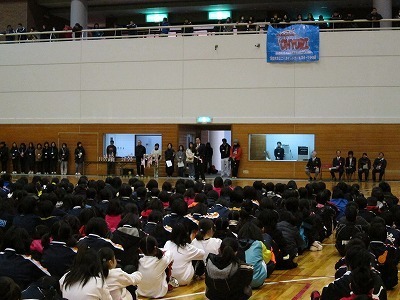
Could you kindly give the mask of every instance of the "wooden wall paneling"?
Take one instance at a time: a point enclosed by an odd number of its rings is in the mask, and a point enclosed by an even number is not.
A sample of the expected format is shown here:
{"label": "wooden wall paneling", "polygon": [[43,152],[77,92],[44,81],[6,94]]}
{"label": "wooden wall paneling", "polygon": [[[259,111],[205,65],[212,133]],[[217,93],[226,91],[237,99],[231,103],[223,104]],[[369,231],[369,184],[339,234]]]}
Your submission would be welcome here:
{"label": "wooden wall paneling", "polygon": [[[372,162],[375,159],[380,151],[384,152],[388,163],[386,174],[386,180],[396,180],[400,179],[400,155],[398,149],[400,149],[400,124],[232,124],[232,139],[238,138],[242,147],[243,155],[241,165],[239,172],[241,177],[248,178],[258,177],[263,178],[305,178],[304,170],[305,162],[283,163],[260,161],[249,161],[248,152],[249,134],[284,133],[310,133],[315,134],[315,148],[323,164],[331,163],[337,149],[341,149],[343,157],[346,157],[349,150],[354,151],[356,159],[360,158],[363,152],[367,152]],[[330,178],[325,175],[325,179]]]}

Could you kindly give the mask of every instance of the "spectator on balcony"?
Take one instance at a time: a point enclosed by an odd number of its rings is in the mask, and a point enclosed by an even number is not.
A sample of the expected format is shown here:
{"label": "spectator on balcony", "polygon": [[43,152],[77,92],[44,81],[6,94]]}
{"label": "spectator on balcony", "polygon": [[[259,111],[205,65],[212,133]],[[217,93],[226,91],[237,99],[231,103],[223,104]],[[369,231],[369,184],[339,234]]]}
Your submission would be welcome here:
{"label": "spectator on balcony", "polygon": [[278,26],[277,24],[278,24],[282,21],[281,17],[280,19],[277,13],[274,13],[273,17],[270,20],[271,26],[275,28],[279,27]]}
{"label": "spectator on balcony", "polygon": [[298,22],[302,22],[303,21],[303,17],[302,14],[298,14],[296,20]]}
{"label": "spectator on balcony", "polygon": [[11,25],[7,25],[7,27],[5,31],[6,37],[6,41],[13,41],[15,40],[15,36],[13,35],[8,35],[11,34],[15,33],[14,30]]}
{"label": "spectator on balcony", "polygon": [[182,27],[181,32],[182,30],[182,34],[192,34],[194,30],[193,29],[192,24],[189,20],[189,19],[186,18],[184,21],[183,25],[189,27]]}
{"label": "spectator on balcony", "polygon": [[31,33],[28,36],[28,40],[34,41],[38,39],[38,35],[36,33],[35,35],[36,29],[33,27],[31,27],[29,32]]}
{"label": "spectator on balcony", "polygon": [[82,36],[82,31],[83,27],[78,23],[76,23],[72,29],[73,34],[74,32],[74,36],[77,40],[77,38],[81,38]]}
{"label": "spectator on balcony", "polygon": [[349,13],[346,14],[343,18],[344,21],[346,21],[343,25],[344,28],[356,28],[358,27],[356,22],[353,22],[355,18],[353,14],[349,12]]}
{"label": "spectator on balcony", "polygon": [[72,27],[67,24],[65,24],[63,30],[64,31],[66,32],[63,35],[64,38],[67,39],[72,39],[72,31],[71,33]]}
{"label": "spectator on balcony", "polygon": [[18,35],[17,38],[17,40],[21,41],[22,40],[27,40],[27,35],[25,34],[26,32],[26,28],[22,26],[22,23],[18,23],[17,29],[14,31],[17,33],[23,33],[22,35]]}
{"label": "spectator on balcony", "polygon": [[371,12],[371,13],[366,16],[366,19],[372,21],[370,27],[375,28],[380,28],[380,24],[379,20],[383,19],[382,15],[381,15],[378,13],[376,8],[374,7]]}
{"label": "spectator on balcony", "polygon": [[[168,19],[165,17],[164,16],[162,23],[161,22],[160,26],[170,26]],[[162,28],[161,30],[161,34],[168,34],[170,30],[170,28],[168,27],[166,28]]]}
{"label": "spectator on balcony", "polygon": [[98,23],[95,23],[93,29],[94,31],[92,33],[92,37],[97,38],[102,38],[104,34],[104,32],[98,29],[100,29],[100,28]]}
{"label": "spectator on balcony", "polygon": [[[327,23],[318,23],[319,28],[322,29],[327,29],[328,26]],[[318,21],[321,22],[325,21],[323,15],[319,15]]]}
{"label": "spectator on balcony", "polygon": [[222,24],[222,21],[220,20],[219,19],[217,23],[218,25],[214,26],[214,32],[223,32],[224,27],[221,25],[219,24]]}
{"label": "spectator on balcony", "polygon": [[307,19],[305,20],[310,21],[315,21],[315,20],[312,13],[310,11],[307,16]]}
{"label": "spectator on balcony", "polygon": [[255,22],[253,16],[250,16],[248,20],[248,31],[256,31],[258,30],[257,25],[254,25]]}
{"label": "spectator on balcony", "polygon": [[49,31],[48,30],[47,26],[45,25],[47,24],[43,24],[41,30],[40,39],[43,40],[49,40],[50,38],[50,34],[45,32]]}
{"label": "spectator on balcony", "polygon": [[237,27],[237,32],[243,32],[247,31],[248,27],[247,23],[245,26],[244,24],[248,22],[246,21],[244,16],[241,16],[238,22],[237,21],[236,29]]}
{"label": "spectator on balcony", "polygon": [[232,33],[233,31],[234,26],[231,18],[229,16],[226,20],[224,28],[224,32],[228,32]]}
{"label": "spectator on balcony", "polygon": [[137,29],[136,31],[137,26],[134,22],[133,20],[130,20],[129,24],[125,26],[128,30],[128,35],[137,35]]}

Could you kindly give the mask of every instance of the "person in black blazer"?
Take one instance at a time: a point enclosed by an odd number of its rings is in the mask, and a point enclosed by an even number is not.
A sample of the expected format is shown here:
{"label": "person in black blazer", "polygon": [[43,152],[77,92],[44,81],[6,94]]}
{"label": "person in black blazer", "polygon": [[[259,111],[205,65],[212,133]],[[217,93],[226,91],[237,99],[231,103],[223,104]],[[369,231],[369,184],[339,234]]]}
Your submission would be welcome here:
{"label": "person in black blazer", "polygon": [[347,156],[345,164],[346,174],[346,178],[348,181],[352,181],[353,174],[355,173],[356,167],[356,161],[357,161],[352,150],[348,152],[348,158]]}
{"label": "person in black blazer", "polygon": [[368,157],[367,153],[364,152],[361,158],[359,159],[358,164],[358,175],[360,183],[362,180],[362,175],[365,174],[365,181],[368,181],[369,173],[370,168],[371,170],[371,162],[369,158]]}
{"label": "person in black blazer", "polygon": [[336,157],[333,159],[332,164],[332,168],[330,168],[330,172],[331,174],[332,180],[336,181],[336,177],[335,174],[336,172],[339,173],[339,180],[341,180],[344,172],[345,162],[345,158],[341,157],[341,152],[342,151],[338,150],[336,152]]}
{"label": "person in black blazer", "polygon": [[201,143],[201,140],[198,136],[195,141],[196,141],[195,150],[195,157],[194,161],[195,169],[195,180],[198,181],[200,176],[204,184],[205,182],[204,168],[205,158],[205,151],[206,151],[204,143]]}
{"label": "person in black blazer", "polygon": [[[311,157],[308,161],[306,167],[306,173],[309,178],[310,182],[312,180],[316,180],[320,172],[321,168],[321,162],[320,158],[317,157],[317,152],[314,150]],[[311,174],[314,174],[314,177],[312,178]]]}
{"label": "person in black blazer", "polygon": [[137,145],[135,148],[135,155],[137,171],[137,175],[135,176],[144,176],[144,165],[142,165],[142,158],[143,160],[145,153],[146,155],[146,148],[143,146],[141,141],[139,140],[137,141]]}
{"label": "person in black blazer", "polygon": [[380,152],[378,156],[374,161],[373,165],[372,176],[374,183],[376,180],[376,173],[379,173],[379,181],[382,181],[382,178],[385,173],[386,165],[387,167],[387,162],[385,158],[384,157],[384,153],[382,152]]}

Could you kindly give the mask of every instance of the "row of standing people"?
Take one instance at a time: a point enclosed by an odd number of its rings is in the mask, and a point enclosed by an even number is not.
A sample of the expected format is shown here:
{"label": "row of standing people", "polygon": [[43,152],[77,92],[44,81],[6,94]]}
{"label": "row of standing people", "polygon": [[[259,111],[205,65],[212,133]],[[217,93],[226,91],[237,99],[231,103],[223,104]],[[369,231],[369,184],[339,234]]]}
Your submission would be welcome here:
{"label": "row of standing people", "polygon": [[[67,175],[68,169],[68,163],[70,155],[70,151],[66,143],[62,144],[61,148],[58,148],[55,142],[44,142],[43,147],[41,143],[39,143],[35,146],[31,141],[26,147],[26,143],[22,143],[18,146],[16,142],[14,142],[9,150],[5,142],[0,142],[0,154],[1,172],[2,174],[7,173],[9,159],[12,163],[12,173],[15,174],[19,173],[32,174],[57,174],[58,167],[60,164],[61,175]],[[83,165],[85,157],[85,150],[80,141],[74,151],[75,168],[76,174],[81,174],[83,171]]]}
{"label": "row of standing people", "polygon": [[[343,174],[346,174],[346,178],[348,181],[352,181],[354,173],[358,172],[358,179],[361,183],[364,174],[365,181],[368,181],[370,170],[372,166],[372,176],[374,183],[376,180],[376,174],[379,174],[379,181],[382,181],[387,166],[387,162],[383,152],[379,152],[378,156],[372,164],[366,152],[363,153],[361,158],[358,161],[358,165],[353,151],[348,151],[348,156],[345,158],[341,156],[341,151],[337,149],[335,158],[333,158],[331,167],[329,169],[332,180],[337,181],[336,174],[337,172],[339,176],[339,181],[342,180]],[[310,180],[316,180],[321,172],[322,165],[321,160],[317,155],[317,151],[313,151],[311,157],[308,161],[306,167],[306,173]]]}

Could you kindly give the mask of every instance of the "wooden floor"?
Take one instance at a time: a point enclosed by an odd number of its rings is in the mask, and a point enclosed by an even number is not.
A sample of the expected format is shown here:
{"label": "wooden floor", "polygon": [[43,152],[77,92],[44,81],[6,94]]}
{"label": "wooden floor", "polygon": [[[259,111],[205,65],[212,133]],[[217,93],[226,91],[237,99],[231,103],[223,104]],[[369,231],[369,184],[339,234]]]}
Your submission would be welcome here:
{"label": "wooden floor", "polygon": [[[253,291],[252,299],[310,299],[310,295],[313,290],[317,290],[321,291],[324,286],[334,280],[334,263],[340,258],[334,246],[334,238],[324,241],[324,247],[322,251],[316,252],[307,251],[297,259],[298,265],[296,269],[284,271],[276,270],[273,273],[266,281],[262,288]],[[193,281],[189,286],[179,287],[168,293],[163,299],[181,299],[186,300],[205,299],[204,292],[205,289],[204,280]],[[361,182],[360,189],[368,198],[372,189],[378,183],[368,182]],[[250,185],[257,179],[235,179],[232,184],[241,186]],[[393,290],[388,292],[388,299],[400,299],[400,287],[397,287]],[[391,181],[392,192],[399,197],[400,195],[400,181]],[[160,187],[163,182],[167,180],[174,184],[177,179],[171,178],[159,178],[158,180]],[[276,180],[264,179],[263,182],[267,182],[271,181],[275,183],[280,182],[285,183],[289,180]],[[296,180],[298,187],[305,186],[307,180]],[[336,184],[333,182],[326,182],[327,188],[331,189]],[[91,179],[104,179],[104,177],[88,176]],[[70,176],[71,182],[76,182],[75,176]],[[207,182],[213,183],[213,178],[208,178]],[[123,181],[127,181],[126,177]],[[144,180],[147,182],[148,178]]]}

